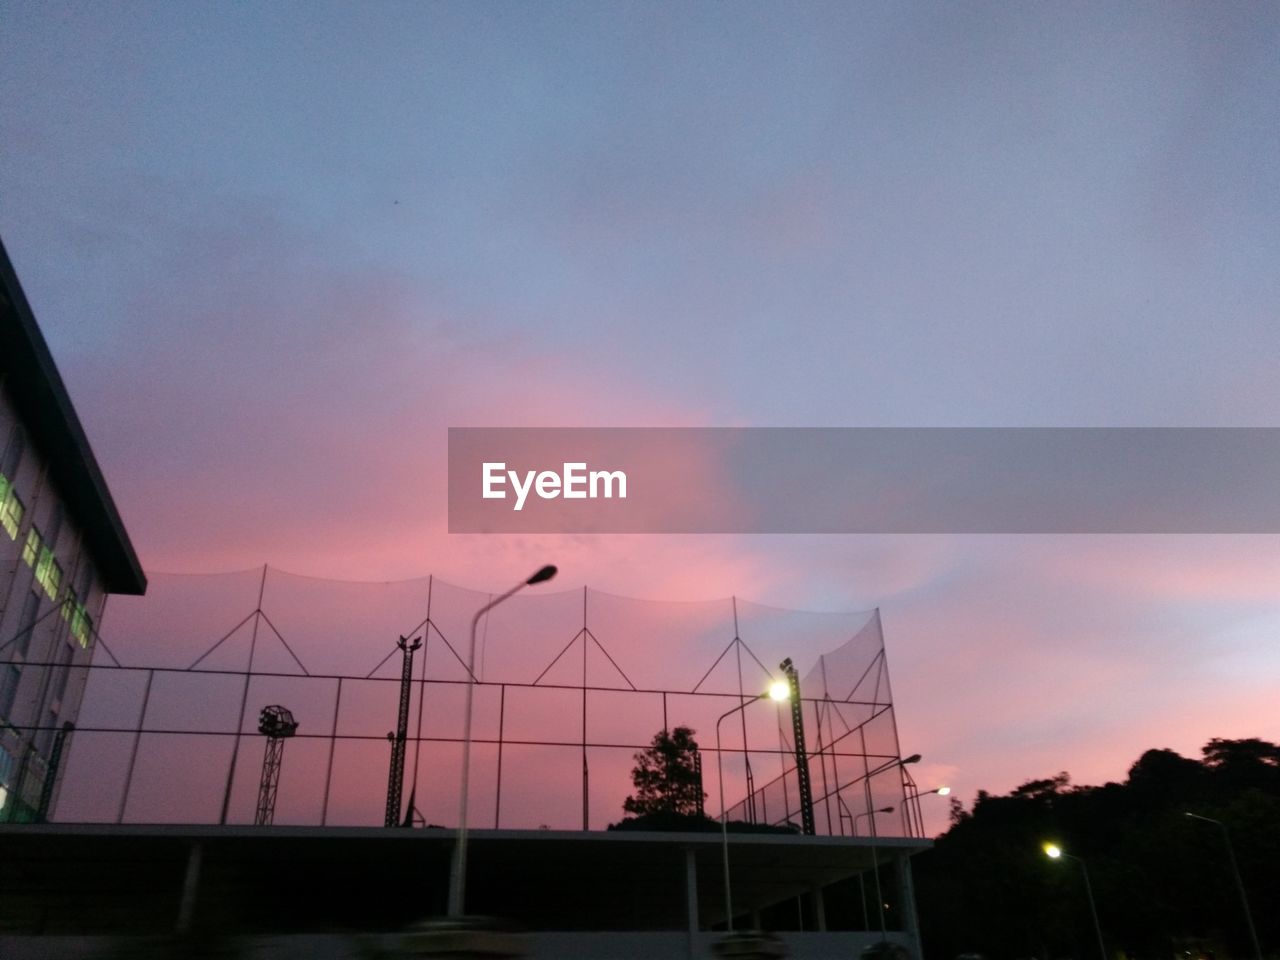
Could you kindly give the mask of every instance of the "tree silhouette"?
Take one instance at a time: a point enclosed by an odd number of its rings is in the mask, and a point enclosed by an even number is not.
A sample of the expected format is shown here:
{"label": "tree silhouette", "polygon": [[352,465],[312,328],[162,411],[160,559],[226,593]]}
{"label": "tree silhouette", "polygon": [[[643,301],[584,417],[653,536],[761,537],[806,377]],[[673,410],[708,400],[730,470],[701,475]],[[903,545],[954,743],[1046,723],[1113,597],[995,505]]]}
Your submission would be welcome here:
{"label": "tree silhouette", "polygon": [[1140,957],[1183,955],[1251,956],[1252,947],[1220,828],[1186,817],[1187,811],[1210,817],[1227,825],[1265,953],[1280,943],[1280,913],[1266,908],[1280,901],[1280,782],[1280,745],[1254,738],[1210,740],[1198,761],[1165,748],[1148,750],[1131,766],[1126,782],[1074,787],[1065,774],[1029,781],[1002,796],[980,791],[970,811],[953,805],[950,829],[913,862],[921,926],[927,955],[944,957],[977,952],[992,960],[1014,960],[1031,956],[1096,956],[1097,950],[1079,865],[1046,859],[1040,843],[1051,839],[1087,861],[1101,926],[1109,949]]}
{"label": "tree silhouette", "polygon": [[659,814],[676,814],[686,816],[698,814],[705,794],[702,790],[697,741],[693,738],[694,730],[679,725],[673,730],[658,731],[647,749],[635,755],[636,764],[631,773],[636,793],[625,798],[623,806],[626,812],[640,816]]}

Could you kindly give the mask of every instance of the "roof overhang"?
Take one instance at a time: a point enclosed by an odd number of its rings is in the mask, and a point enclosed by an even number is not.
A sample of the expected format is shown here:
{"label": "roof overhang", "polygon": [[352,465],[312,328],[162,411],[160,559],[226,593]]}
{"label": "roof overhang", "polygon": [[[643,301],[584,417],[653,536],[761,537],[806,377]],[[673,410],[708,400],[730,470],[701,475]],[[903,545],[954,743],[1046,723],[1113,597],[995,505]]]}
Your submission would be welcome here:
{"label": "roof overhang", "polygon": [[6,389],[34,444],[46,461],[51,476],[65,505],[77,524],[108,592],[138,595],[146,591],[146,579],[84,431],[5,250],[0,241],[0,372]]}

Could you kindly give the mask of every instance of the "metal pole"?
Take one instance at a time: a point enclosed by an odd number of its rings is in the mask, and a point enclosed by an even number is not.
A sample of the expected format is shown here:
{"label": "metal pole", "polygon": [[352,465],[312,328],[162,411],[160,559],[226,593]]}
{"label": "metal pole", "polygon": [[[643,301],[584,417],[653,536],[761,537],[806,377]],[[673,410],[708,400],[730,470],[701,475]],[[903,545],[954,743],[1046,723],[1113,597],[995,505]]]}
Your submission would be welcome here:
{"label": "metal pole", "polygon": [[877,836],[874,813],[872,809],[871,777],[869,775],[865,781],[865,796],[869,817],[872,860],[880,928],[882,939],[887,939],[883,894],[878,866]]}
{"label": "metal pole", "polygon": [[1262,960],[1262,953],[1256,931],[1249,903],[1235,856],[1227,827],[1222,821],[1187,812],[1186,816],[1215,824],[1222,830],[1224,842],[1226,846],[1235,881],[1244,911],[1255,954],[1256,960]]}
{"label": "metal pole", "polygon": [[235,772],[242,735],[242,731],[256,647],[256,640],[262,613],[261,609],[268,566],[264,564],[260,585],[257,606],[253,615],[254,620],[251,635],[251,642],[248,669],[246,673],[238,721],[219,820],[220,825],[226,825]]}
{"label": "metal pole", "polygon": [[588,646],[589,634],[587,624],[587,589],[584,584],[583,593],[583,627],[582,631],[583,661],[582,686],[582,830],[586,832],[589,828],[589,771],[587,751],[587,690]]}
{"label": "metal pole", "polygon": [[726,924],[727,932],[733,933],[733,915],[727,831],[727,809],[725,805],[721,737],[721,724],[723,720],[737,712],[745,710],[745,707],[767,695],[760,694],[733,708],[719,717],[716,724],[717,766],[719,799],[721,808],[722,852],[725,894]]}
{"label": "metal pole", "polygon": [[465,701],[463,750],[459,804],[458,831],[452,854],[448,898],[448,917],[455,918],[463,916],[465,898],[467,819],[473,698],[476,681],[474,673],[477,628],[480,619],[490,610],[526,586],[551,579],[556,574],[556,567],[548,565],[479,609],[473,617],[470,630]]}
{"label": "metal pole", "polygon": [[127,770],[125,782],[117,818],[117,824],[122,824],[131,787],[132,778],[144,725],[154,673],[154,669],[149,669],[140,711],[137,731],[135,733],[134,741]]}
{"label": "metal pole", "polygon": [[339,714],[343,678],[339,677],[337,681],[336,695],[331,732],[325,784],[322,806],[321,826],[325,825],[327,821],[327,813],[331,784]]}
{"label": "metal pole", "polygon": [[[920,755],[916,754],[905,759],[895,758],[867,772],[864,776],[864,789],[867,811],[872,814],[869,818],[871,828],[870,832],[873,866],[875,877],[877,900],[882,938],[887,937],[884,913],[884,903],[880,877],[878,869],[878,855],[876,847],[877,834],[874,815],[871,782],[874,776],[892,767],[919,761]],[[864,766],[866,756],[864,747]]]}
{"label": "metal pole", "polygon": [[696,862],[696,857],[693,848],[686,848],[684,852],[685,864],[685,879],[687,938],[687,949],[688,957],[692,960],[696,955],[696,941],[699,928],[698,905],[698,888]]}
{"label": "metal pole", "polygon": [[1099,947],[1101,960],[1107,960],[1107,955],[1090,880],[1086,865],[1083,859],[1068,854],[1064,854],[1080,863],[1084,878],[1086,890]]}
{"label": "metal pole", "polygon": [[186,934],[191,926],[202,863],[203,843],[196,842],[190,847],[185,871],[176,929],[179,934]]}
{"label": "metal pole", "polygon": [[721,812],[723,869],[725,894],[726,928],[729,933],[733,933],[733,917],[727,831],[727,811],[725,805],[720,728],[720,722],[717,721],[716,730],[718,789]]}
{"label": "metal pole", "polygon": [[463,748],[458,823],[458,832],[452,856],[448,904],[448,916],[456,918],[463,916],[466,861],[467,823],[472,716],[475,681],[474,671],[477,627],[480,618],[498,603],[507,598],[523,587],[523,583],[482,607],[473,617],[470,632],[465,695]]}
{"label": "metal pole", "polygon": [[500,703],[496,778],[495,801],[495,817],[494,828],[498,829],[500,825],[500,816],[503,760],[505,713],[505,697],[506,683],[500,685]]}

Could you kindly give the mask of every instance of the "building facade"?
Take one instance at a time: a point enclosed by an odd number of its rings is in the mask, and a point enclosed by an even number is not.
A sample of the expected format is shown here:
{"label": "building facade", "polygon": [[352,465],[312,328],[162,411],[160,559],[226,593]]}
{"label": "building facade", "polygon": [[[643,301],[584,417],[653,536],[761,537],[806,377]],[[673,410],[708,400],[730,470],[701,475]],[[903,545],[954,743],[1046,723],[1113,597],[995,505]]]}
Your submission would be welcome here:
{"label": "building facade", "polygon": [[146,580],[75,412],[8,257],[0,243],[0,821],[44,820],[56,799],[58,766],[76,719],[108,593],[142,594]]}

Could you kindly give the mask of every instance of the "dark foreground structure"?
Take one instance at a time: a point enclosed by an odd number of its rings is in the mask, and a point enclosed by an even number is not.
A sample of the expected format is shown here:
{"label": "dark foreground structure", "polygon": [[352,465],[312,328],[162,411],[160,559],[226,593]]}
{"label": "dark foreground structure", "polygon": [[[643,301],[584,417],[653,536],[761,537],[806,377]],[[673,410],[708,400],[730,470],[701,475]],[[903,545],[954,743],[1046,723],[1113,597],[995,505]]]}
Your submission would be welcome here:
{"label": "dark foreground structure", "polygon": [[[10,960],[146,955],[147,943],[184,932],[209,949],[222,940],[235,956],[334,958],[376,956],[395,945],[397,931],[444,911],[453,834],[441,829],[48,825],[0,826],[0,955]],[[528,957],[603,959],[708,957],[725,927],[722,843],[719,834],[491,830],[472,834],[468,910],[500,918],[526,934]],[[907,856],[930,845],[919,839],[730,835],[734,928],[771,927],[796,958],[848,958],[883,938],[875,900],[875,862],[879,869],[888,939],[918,954]]]}

